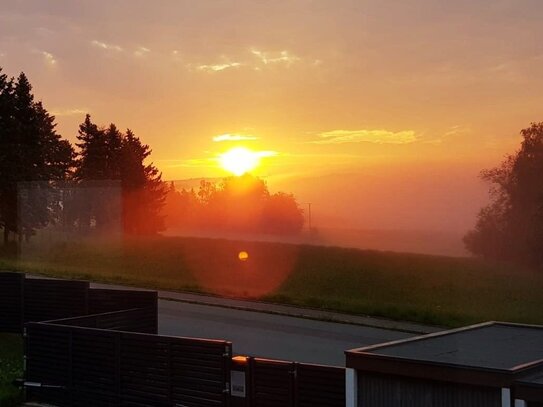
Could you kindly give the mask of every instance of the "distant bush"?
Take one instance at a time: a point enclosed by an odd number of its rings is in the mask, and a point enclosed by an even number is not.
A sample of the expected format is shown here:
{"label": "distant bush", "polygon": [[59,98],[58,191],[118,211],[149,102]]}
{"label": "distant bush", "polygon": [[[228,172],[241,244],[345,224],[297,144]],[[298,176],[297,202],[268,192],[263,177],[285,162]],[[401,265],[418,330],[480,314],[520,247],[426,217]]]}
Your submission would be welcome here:
{"label": "distant bush", "polygon": [[298,233],[302,230],[304,223],[303,211],[293,195],[280,192],[274,194],[270,193],[265,182],[258,178],[247,174],[240,177],[233,177],[225,178],[220,184],[215,184],[208,181],[201,181],[198,191],[182,189],[178,192],[172,183],[167,197],[165,210],[167,227],[183,229],[207,229],[229,231],[289,235]]}

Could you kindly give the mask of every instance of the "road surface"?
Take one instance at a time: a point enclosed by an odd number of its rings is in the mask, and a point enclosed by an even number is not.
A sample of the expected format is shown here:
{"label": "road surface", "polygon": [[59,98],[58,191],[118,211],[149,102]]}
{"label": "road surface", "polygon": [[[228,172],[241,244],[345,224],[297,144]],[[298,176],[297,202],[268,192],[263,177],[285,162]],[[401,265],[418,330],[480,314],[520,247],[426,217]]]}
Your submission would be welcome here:
{"label": "road surface", "polygon": [[325,322],[293,317],[189,303],[159,300],[159,333],[165,335],[184,336],[228,340],[232,342],[234,354],[238,354],[311,363],[344,366],[344,350],[409,337],[413,334],[384,329],[337,323]]}

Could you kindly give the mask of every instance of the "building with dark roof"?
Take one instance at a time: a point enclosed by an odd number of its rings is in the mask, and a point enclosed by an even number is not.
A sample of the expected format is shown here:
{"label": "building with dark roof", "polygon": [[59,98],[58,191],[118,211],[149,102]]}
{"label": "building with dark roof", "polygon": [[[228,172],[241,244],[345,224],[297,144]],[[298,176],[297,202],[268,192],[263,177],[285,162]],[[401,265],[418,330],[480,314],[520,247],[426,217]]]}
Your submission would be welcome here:
{"label": "building with dark roof", "polygon": [[[508,323],[491,322],[347,351],[346,352],[348,407],[511,407],[517,398],[515,383],[527,377],[537,377],[539,381],[543,375],[543,327]],[[517,404],[522,406],[520,398]],[[539,405],[527,404],[531,407]]]}

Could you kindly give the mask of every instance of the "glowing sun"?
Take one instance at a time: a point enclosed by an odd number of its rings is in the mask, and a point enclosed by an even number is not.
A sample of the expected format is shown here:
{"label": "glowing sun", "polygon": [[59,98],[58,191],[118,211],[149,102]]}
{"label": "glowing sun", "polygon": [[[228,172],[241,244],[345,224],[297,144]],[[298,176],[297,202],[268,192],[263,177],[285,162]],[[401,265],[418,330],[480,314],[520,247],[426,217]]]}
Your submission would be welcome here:
{"label": "glowing sun", "polygon": [[243,147],[236,147],[224,153],[219,156],[219,160],[221,167],[237,176],[240,176],[255,169],[259,165],[260,159],[260,154]]}

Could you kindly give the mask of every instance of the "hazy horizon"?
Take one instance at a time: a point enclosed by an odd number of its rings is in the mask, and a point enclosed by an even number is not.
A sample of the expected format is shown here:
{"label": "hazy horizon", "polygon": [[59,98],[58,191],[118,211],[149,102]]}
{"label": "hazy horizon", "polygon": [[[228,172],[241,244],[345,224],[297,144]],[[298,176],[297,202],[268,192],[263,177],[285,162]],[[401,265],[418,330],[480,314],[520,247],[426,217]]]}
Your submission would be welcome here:
{"label": "hazy horizon", "polygon": [[293,193],[302,204],[312,202],[315,226],[376,230],[426,230],[460,235],[474,225],[477,212],[487,201],[487,187],[478,178],[479,171],[499,164],[506,154],[515,152],[520,142],[519,130],[541,119],[543,51],[541,42],[543,10],[537,1],[431,1],[393,2],[344,0],[337,2],[299,0],[291,2],[165,1],[156,4],[140,1],[97,2],[21,0],[4,5],[0,21],[0,65],[9,76],[27,72],[36,95],[57,118],[59,133],[74,143],[78,126],[87,111],[98,124],[116,123],[120,129],[129,128],[154,150],[150,160],[163,172],[163,179],[219,178],[229,175],[218,163],[219,154],[239,145],[260,153],[261,163],[253,173],[267,180],[271,190]]}

